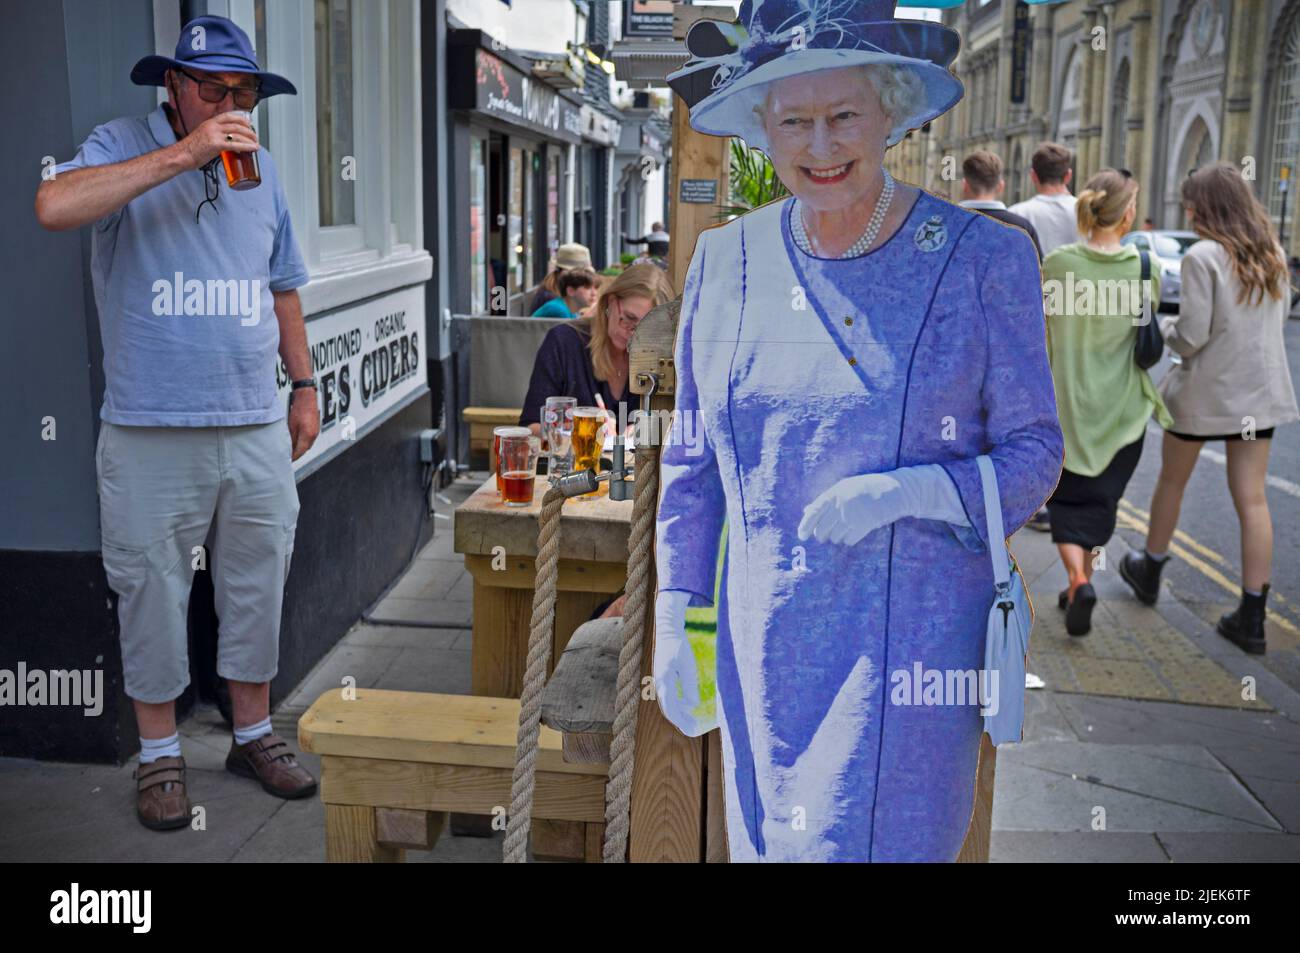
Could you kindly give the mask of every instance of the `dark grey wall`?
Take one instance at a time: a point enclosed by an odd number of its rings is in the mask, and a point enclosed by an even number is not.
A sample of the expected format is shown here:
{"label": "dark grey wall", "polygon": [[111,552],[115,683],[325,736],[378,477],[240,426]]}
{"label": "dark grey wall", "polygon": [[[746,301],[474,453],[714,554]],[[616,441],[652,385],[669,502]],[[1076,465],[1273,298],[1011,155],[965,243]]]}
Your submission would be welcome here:
{"label": "dark grey wall", "polygon": [[[4,263],[0,315],[6,345],[0,349],[0,377],[5,383],[0,419],[5,449],[0,455],[0,549],[60,551],[100,549],[93,454],[103,387],[100,344],[89,271],[89,229],[55,234],[39,228],[32,205],[46,155],[64,162],[96,124],[117,116],[146,113],[155,105],[154,92],[131,84],[128,72],[137,59],[153,50],[152,8],[148,0],[66,0],[59,2],[5,3],[0,41],[0,127],[18,131],[0,153],[0,262]],[[56,440],[42,440],[42,418],[54,417]]]}

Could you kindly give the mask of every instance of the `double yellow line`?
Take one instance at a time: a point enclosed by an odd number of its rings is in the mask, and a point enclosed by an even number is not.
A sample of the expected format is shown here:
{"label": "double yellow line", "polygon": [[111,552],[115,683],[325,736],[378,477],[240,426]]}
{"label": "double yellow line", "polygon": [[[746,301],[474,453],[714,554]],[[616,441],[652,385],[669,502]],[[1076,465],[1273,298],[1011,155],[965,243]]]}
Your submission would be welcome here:
{"label": "double yellow line", "polygon": [[[1235,576],[1237,571],[1226,558],[1197,541],[1181,530],[1175,530],[1174,538],[1169,547],[1170,553],[1178,558],[1224,589],[1236,599],[1240,597],[1240,584],[1222,570]],[[1121,525],[1140,532],[1145,536],[1148,530],[1149,514],[1121,498],[1119,505],[1118,518]],[[1269,622],[1300,639],[1300,628],[1287,617],[1270,608],[1266,610]],[[1279,593],[1270,588],[1270,595],[1278,605],[1291,609],[1292,604]]]}

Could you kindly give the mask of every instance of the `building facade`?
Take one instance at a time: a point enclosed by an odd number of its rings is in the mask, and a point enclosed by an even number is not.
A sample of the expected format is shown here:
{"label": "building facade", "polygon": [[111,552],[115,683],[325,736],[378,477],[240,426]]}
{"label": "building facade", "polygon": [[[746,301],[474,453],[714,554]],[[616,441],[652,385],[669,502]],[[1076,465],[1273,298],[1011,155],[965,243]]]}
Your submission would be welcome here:
{"label": "building facade", "polygon": [[1286,190],[1300,163],[1300,0],[1112,0],[1083,0],[1031,5],[1015,0],[973,0],[944,13],[944,21],[961,32],[964,47],[953,67],[967,89],[961,104],[923,130],[916,130],[890,153],[889,166],[898,176],[953,199],[960,198],[960,161],[978,147],[999,153],[1006,167],[1008,205],[1033,195],[1028,163],[1038,142],[1055,139],[1076,151],[1075,187],[1104,166],[1130,169],[1141,183],[1138,219],[1150,217],[1160,229],[1186,226],[1178,189],[1189,171],[1215,159],[1238,163],[1284,234],[1289,253],[1297,249],[1294,197]]}

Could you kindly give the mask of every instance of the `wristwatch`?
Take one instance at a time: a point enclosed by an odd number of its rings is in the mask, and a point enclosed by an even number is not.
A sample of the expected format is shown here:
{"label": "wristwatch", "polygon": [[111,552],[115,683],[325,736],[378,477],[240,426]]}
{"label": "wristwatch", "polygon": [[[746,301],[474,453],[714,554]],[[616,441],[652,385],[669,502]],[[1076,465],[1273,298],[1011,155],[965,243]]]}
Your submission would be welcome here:
{"label": "wristwatch", "polygon": [[291,391],[296,391],[302,388],[306,388],[317,389],[317,381],[315,377],[310,377],[302,379],[294,380],[291,383]]}

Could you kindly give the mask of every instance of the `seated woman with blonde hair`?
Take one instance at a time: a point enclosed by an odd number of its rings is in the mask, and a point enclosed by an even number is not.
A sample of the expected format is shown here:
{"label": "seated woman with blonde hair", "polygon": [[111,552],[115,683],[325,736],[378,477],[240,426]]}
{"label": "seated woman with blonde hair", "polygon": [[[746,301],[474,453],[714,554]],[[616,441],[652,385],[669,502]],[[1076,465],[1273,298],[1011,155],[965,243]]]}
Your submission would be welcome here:
{"label": "seated woman with blonde hair", "polygon": [[628,392],[628,344],[637,326],[652,309],[670,300],[674,295],[663,271],[652,264],[631,266],[605,285],[596,300],[593,316],[558,325],[547,333],[538,351],[518,424],[539,433],[541,414],[548,396],[567,396],[576,398],[579,406],[595,406],[599,395],[607,410],[621,416],[627,415],[635,405]]}

